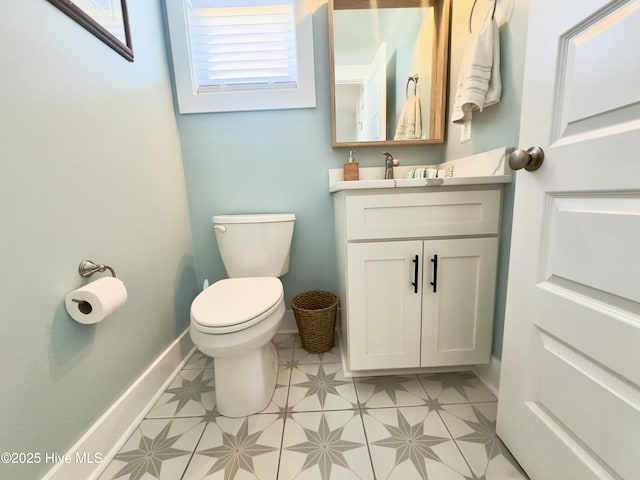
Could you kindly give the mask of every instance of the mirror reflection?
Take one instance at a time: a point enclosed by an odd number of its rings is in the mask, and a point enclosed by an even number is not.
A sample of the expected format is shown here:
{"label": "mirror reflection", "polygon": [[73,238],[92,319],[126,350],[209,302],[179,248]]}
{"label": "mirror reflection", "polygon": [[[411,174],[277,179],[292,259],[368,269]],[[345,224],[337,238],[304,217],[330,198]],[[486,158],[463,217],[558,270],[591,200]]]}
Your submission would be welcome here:
{"label": "mirror reflection", "polygon": [[448,44],[449,0],[441,0],[435,4],[427,0],[398,0],[392,1],[334,0],[330,4],[330,21],[332,46],[333,146],[344,146],[397,142],[408,143],[441,143],[443,139],[444,92]]}

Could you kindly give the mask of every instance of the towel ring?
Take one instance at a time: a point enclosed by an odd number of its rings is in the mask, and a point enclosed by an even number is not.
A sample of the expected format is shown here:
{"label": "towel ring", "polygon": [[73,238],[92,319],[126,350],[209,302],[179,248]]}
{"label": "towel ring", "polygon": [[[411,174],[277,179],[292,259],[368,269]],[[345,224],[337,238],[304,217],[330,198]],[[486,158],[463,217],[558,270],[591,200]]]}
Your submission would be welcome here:
{"label": "towel ring", "polygon": [[[469,32],[471,35],[472,31],[472,20],[477,1],[478,0],[474,0],[470,11],[469,21],[468,26]],[[494,18],[498,0],[493,0],[493,8],[491,17],[492,21]]]}
{"label": "towel ring", "polygon": [[406,99],[409,99],[409,86],[412,81],[414,82],[414,95],[418,94],[417,93],[417,86],[419,78],[419,74],[415,74],[413,75],[408,77],[408,78],[405,90],[406,92]]}

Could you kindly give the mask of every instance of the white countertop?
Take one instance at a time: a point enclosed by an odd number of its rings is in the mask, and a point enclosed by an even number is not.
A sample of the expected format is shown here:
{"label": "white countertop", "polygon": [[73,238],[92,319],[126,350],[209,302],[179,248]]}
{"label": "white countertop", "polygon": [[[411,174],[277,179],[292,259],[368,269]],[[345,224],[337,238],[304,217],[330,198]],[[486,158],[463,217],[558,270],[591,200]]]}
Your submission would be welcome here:
{"label": "white countertop", "polygon": [[394,173],[395,179],[384,179],[384,167],[369,167],[360,169],[360,180],[354,181],[344,181],[342,168],[329,170],[329,191],[333,193],[348,190],[403,188],[493,184],[508,183],[512,182],[512,173],[507,164],[509,149],[505,148],[501,148],[491,151],[426,167],[433,168],[443,171],[453,165],[453,177],[423,178],[406,178],[407,173],[420,165],[394,167]]}

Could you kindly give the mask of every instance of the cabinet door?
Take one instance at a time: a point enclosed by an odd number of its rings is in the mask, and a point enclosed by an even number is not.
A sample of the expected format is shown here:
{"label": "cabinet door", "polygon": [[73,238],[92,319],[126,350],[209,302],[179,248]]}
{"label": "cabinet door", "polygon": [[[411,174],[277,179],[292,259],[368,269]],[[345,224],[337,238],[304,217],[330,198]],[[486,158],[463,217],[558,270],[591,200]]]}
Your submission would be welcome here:
{"label": "cabinet door", "polygon": [[350,367],[355,370],[389,368],[418,367],[420,362],[420,333],[421,295],[418,287],[418,293],[414,293],[415,267],[414,258],[418,257],[418,282],[420,278],[422,249],[422,241],[389,242],[348,244],[347,249],[348,278],[347,282],[349,331],[348,335]]}
{"label": "cabinet door", "polygon": [[[438,240],[424,242],[423,311],[421,366],[464,365],[488,363],[491,355],[498,242],[497,238]],[[437,254],[437,270],[433,260]],[[434,288],[431,282],[436,284]]]}

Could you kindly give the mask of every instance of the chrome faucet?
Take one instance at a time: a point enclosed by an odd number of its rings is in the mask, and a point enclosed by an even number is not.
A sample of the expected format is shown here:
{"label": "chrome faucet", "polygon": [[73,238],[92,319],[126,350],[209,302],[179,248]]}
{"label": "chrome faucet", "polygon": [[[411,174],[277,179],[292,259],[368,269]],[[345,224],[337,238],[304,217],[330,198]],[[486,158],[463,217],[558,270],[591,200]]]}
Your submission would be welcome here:
{"label": "chrome faucet", "polygon": [[399,163],[398,160],[394,159],[391,153],[387,152],[382,152],[383,155],[385,155],[385,179],[394,179],[394,174],[393,167]]}

